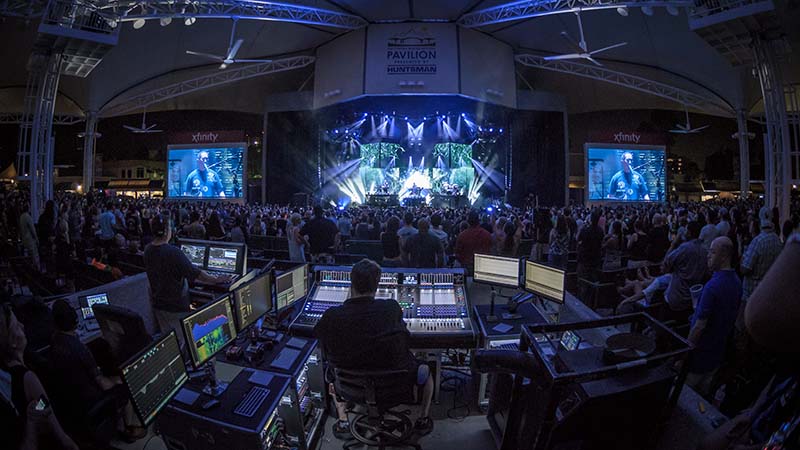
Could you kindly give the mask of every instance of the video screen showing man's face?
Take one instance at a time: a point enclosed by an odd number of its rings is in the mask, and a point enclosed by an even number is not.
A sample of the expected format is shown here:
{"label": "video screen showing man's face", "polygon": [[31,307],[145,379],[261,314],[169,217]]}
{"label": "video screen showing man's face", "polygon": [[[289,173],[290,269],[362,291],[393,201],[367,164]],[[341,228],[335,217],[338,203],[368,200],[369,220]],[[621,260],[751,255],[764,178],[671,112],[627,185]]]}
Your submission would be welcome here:
{"label": "video screen showing man's face", "polygon": [[177,149],[172,147],[168,152],[168,197],[174,198],[220,199],[234,198],[242,198],[243,172],[245,165],[243,147],[222,147],[218,148]]}
{"label": "video screen showing man's face", "polygon": [[587,151],[587,191],[589,200],[602,200],[636,202],[665,200],[666,187],[665,151],[656,149],[630,149],[596,148],[589,147]]}

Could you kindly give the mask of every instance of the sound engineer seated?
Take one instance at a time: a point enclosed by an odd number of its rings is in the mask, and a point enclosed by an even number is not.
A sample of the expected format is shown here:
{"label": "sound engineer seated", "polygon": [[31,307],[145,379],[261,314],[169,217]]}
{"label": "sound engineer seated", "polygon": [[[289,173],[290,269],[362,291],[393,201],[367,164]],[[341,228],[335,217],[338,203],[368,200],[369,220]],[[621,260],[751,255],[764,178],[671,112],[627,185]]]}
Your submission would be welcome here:
{"label": "sound engineer seated", "polygon": [[[340,306],[329,308],[323,315],[313,331],[320,341],[328,364],[337,368],[355,370],[409,370],[408,403],[420,401],[420,387],[422,387],[420,417],[416,420],[415,427],[420,436],[432,431],[433,423],[429,415],[434,386],[427,366],[415,359],[409,351],[409,332],[403,319],[403,310],[395,300],[379,300],[375,298],[381,275],[381,266],[368,259],[363,259],[353,266],[351,273],[351,285],[349,298]],[[336,404],[338,420],[333,427],[336,437],[345,438],[350,434],[346,405],[335,400],[334,388],[332,382],[328,386]]]}

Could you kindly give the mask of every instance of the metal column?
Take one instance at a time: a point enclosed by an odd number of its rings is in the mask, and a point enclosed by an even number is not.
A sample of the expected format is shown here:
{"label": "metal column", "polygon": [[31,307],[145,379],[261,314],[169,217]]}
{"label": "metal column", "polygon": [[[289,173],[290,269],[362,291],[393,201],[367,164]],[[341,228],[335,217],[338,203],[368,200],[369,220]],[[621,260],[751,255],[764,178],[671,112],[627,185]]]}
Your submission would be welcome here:
{"label": "metal column", "polygon": [[92,188],[94,183],[95,173],[94,162],[95,158],[96,140],[98,136],[97,131],[98,114],[97,111],[86,111],[86,126],[84,134],[83,174],[83,192],[89,192]]}
{"label": "metal column", "polygon": [[749,147],[749,140],[747,124],[747,112],[744,108],[737,111],[738,139],[739,146],[740,176],[740,197],[745,198],[749,192],[750,172]]}
{"label": "metal column", "polygon": [[753,48],[757,72],[762,92],[765,114],[767,135],[765,153],[767,157],[766,161],[767,175],[765,182],[766,202],[767,206],[771,208],[777,206],[779,210],[781,223],[789,217],[791,180],[790,141],[786,103],[784,96],[784,89],[780,66],[776,54],[776,47],[780,41],[772,40],[766,40],[759,36],[755,36],[753,43]]}
{"label": "metal column", "polygon": [[264,112],[263,126],[261,156],[261,173],[262,177],[261,184],[261,204],[266,206],[267,200],[267,150],[268,128],[268,118],[269,112]]}

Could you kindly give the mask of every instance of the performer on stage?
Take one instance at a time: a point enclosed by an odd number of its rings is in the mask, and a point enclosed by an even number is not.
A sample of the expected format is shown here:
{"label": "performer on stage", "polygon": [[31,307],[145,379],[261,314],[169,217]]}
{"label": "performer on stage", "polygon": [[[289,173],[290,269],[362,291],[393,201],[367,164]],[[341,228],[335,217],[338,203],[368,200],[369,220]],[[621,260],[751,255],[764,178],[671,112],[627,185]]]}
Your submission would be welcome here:
{"label": "performer on stage", "polygon": [[621,159],[622,169],[615,174],[610,181],[608,199],[625,200],[643,200],[650,201],[648,190],[645,179],[642,174],[634,170],[631,166],[633,162],[633,154],[630,152],[624,152]]}
{"label": "performer on stage", "polygon": [[224,190],[219,175],[214,171],[210,169],[206,166],[209,156],[207,151],[200,151],[197,156],[197,168],[188,174],[186,179],[184,196],[205,197],[225,197]]}

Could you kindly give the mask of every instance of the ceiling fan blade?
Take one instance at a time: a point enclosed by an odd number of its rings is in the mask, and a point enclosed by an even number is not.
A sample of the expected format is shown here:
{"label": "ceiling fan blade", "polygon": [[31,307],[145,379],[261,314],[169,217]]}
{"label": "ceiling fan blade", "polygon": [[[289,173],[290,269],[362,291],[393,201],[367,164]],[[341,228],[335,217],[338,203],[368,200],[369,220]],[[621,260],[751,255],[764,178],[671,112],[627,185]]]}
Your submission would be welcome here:
{"label": "ceiling fan blade", "polygon": [[232,62],[237,63],[268,63],[273,61],[274,60],[266,59],[236,59]]}
{"label": "ceiling fan blade", "polygon": [[238,52],[243,42],[243,39],[238,39],[229,50],[225,60],[233,60]]}
{"label": "ceiling fan blade", "polygon": [[217,61],[223,61],[225,60],[221,56],[209,54],[208,53],[196,52],[188,50],[187,49],[186,54],[203,57]]}
{"label": "ceiling fan blade", "polygon": [[614,48],[621,47],[627,45],[627,42],[623,42],[612,45],[599,49],[589,52],[590,55],[592,55],[609,50]]}
{"label": "ceiling fan blade", "polygon": [[156,129],[149,129],[143,132],[146,133],[159,133],[163,131],[164,130]]}
{"label": "ceiling fan blade", "polygon": [[149,130],[148,131],[152,129],[156,126],[158,125],[154,123],[149,126],[145,128],[145,130]]}
{"label": "ceiling fan blade", "polygon": [[585,51],[579,44],[570,34],[563,30],[560,34],[562,38],[568,42],[578,53],[582,53]]}
{"label": "ceiling fan blade", "polygon": [[671,129],[673,130],[669,130],[670,133],[679,134],[686,134],[686,131],[681,129]]}
{"label": "ceiling fan blade", "polygon": [[546,61],[560,60],[579,59],[583,57],[583,55],[581,54],[575,53],[573,54],[565,54],[561,55],[549,56],[542,58]]}
{"label": "ceiling fan blade", "polygon": [[124,125],[123,126],[124,128],[135,132],[139,130],[140,129],[132,126]]}
{"label": "ceiling fan blade", "polygon": [[582,55],[583,58],[589,61],[598,66],[603,67],[603,64],[602,64],[589,55]]}
{"label": "ceiling fan blade", "polygon": [[707,126],[703,126],[696,128],[689,130],[694,133],[701,131],[709,127],[711,125],[705,125]]}
{"label": "ceiling fan blade", "polygon": [[587,53],[587,44],[585,38],[584,31],[580,14],[580,10],[579,9],[576,13],[579,28],[580,36],[579,46],[585,54],[586,51]]}

